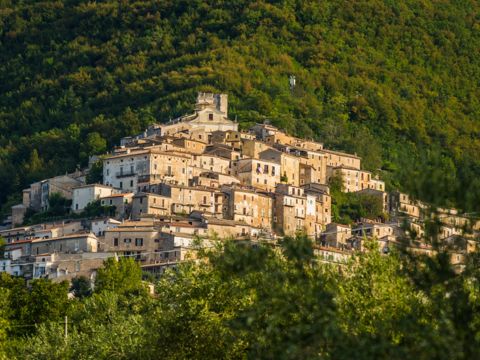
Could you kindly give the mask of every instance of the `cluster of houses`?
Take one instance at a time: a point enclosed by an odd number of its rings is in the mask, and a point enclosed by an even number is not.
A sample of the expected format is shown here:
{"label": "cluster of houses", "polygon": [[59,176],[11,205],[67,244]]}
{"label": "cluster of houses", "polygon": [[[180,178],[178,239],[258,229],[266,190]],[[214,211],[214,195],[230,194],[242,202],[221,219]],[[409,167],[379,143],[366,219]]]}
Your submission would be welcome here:
{"label": "cluster of houses", "polygon": [[[228,119],[228,97],[224,94],[199,93],[193,114],[150,127],[138,135],[121,139],[121,144],[110,153],[100,158],[103,164],[103,183],[86,184],[88,169],[34,183],[23,191],[23,203],[12,207],[11,227],[0,230],[0,236],[6,240],[3,257],[0,261],[0,270],[29,279],[41,277],[64,279],[80,275],[94,276],[95,271],[107,257],[131,256],[140,262],[145,271],[160,273],[181,261],[194,258],[199,242],[206,247],[214,241],[228,238],[275,242],[282,236],[292,236],[300,231],[315,240],[315,253],[326,261],[343,262],[353,253],[363,249],[365,237],[377,238],[382,252],[387,252],[404,235],[398,219],[404,216],[420,239],[424,218],[422,204],[411,200],[405,194],[385,192],[385,183],[361,167],[361,159],[356,155],[325,149],[321,143],[293,137],[267,123],[257,124],[247,131],[240,131],[237,122]],[[329,181],[334,175],[342,178],[344,191],[377,197],[386,213],[391,213],[396,221],[383,223],[367,220],[352,226],[332,223],[331,200]],[[56,193],[71,201],[71,213],[80,214],[93,202],[113,210],[109,217],[70,219],[22,227],[27,210],[44,211],[48,209],[50,196]],[[461,216],[451,211],[445,216],[444,239],[460,234]],[[433,250],[420,241],[414,248],[423,253]]]}

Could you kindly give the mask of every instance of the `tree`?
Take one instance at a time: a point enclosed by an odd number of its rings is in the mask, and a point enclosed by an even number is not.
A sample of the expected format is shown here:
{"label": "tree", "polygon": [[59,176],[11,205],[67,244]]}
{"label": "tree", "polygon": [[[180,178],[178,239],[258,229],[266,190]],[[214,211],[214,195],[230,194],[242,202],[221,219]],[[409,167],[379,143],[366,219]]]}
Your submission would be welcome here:
{"label": "tree", "polygon": [[92,155],[99,155],[105,153],[107,149],[107,141],[97,132],[92,132],[87,135],[87,136],[86,140],[84,144],[84,157],[87,158]]}
{"label": "tree", "polygon": [[99,160],[94,163],[89,170],[89,171],[86,177],[86,183],[89,184],[102,183],[103,181],[103,161]]}
{"label": "tree", "polygon": [[101,205],[101,200],[96,200],[94,201],[89,203],[84,209],[81,214],[81,216],[85,217],[89,217],[110,216],[114,216],[116,207],[114,206],[105,206]]}
{"label": "tree", "polygon": [[83,276],[79,276],[81,277],[76,277],[72,279],[70,290],[76,296],[74,297],[80,298],[80,299],[91,295],[92,291],[90,280],[87,277]]}
{"label": "tree", "polygon": [[140,266],[131,258],[122,258],[118,259],[114,258],[110,258],[104,261],[104,267],[98,270],[97,276],[95,280],[94,292],[99,293],[106,291],[111,291],[121,295],[138,294],[143,294],[147,291],[142,281],[142,272]]}
{"label": "tree", "polygon": [[5,249],[6,241],[1,235],[0,237],[0,259],[4,257],[5,255],[4,251]]}
{"label": "tree", "polygon": [[49,196],[48,203],[48,212],[50,216],[62,216],[66,214],[70,211],[71,202],[72,201],[67,199],[60,193],[53,193]]}

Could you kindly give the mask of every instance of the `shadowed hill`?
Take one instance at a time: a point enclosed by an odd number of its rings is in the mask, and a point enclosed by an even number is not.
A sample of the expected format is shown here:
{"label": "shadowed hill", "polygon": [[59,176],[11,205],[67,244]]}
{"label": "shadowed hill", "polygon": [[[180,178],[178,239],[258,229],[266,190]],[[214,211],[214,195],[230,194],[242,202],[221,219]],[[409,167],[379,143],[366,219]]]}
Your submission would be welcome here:
{"label": "shadowed hill", "polygon": [[[191,110],[196,90],[228,92],[231,106],[228,112],[244,126],[267,119],[289,132],[323,141],[327,146],[357,153],[362,156],[367,169],[380,172],[390,186],[400,187],[426,200],[456,205],[470,211],[480,209],[480,102],[479,98],[480,56],[479,5],[473,1],[277,1],[206,1],[202,0],[126,1],[0,1],[0,203],[32,181],[86,164],[89,155],[103,152],[122,136],[138,132],[150,123],[165,120]],[[291,92],[288,83],[289,74],[296,75],[297,85]]]}

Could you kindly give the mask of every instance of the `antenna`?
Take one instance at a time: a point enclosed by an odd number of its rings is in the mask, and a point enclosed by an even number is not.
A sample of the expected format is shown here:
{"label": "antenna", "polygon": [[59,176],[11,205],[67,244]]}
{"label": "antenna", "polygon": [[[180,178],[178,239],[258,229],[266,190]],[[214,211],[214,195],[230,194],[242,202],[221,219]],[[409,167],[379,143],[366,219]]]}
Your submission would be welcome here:
{"label": "antenna", "polygon": [[294,75],[290,75],[289,77],[289,81],[290,89],[293,90],[296,85],[296,79]]}

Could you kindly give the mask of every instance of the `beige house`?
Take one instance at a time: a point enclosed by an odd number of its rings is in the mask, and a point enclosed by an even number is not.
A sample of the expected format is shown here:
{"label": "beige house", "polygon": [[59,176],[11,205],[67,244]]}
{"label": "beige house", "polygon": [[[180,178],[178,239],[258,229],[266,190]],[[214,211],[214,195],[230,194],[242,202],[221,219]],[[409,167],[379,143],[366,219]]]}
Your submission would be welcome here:
{"label": "beige house", "polygon": [[318,261],[328,263],[340,264],[344,264],[348,262],[352,255],[352,252],[347,250],[335,248],[335,247],[322,246],[316,245],[313,250],[316,257]]}
{"label": "beige house", "polygon": [[[307,211],[307,199],[302,188],[284,184],[278,184],[276,188],[275,197],[275,204],[274,211],[275,215],[274,222],[275,230],[278,232],[288,236],[293,236],[300,231],[305,231],[305,222]],[[308,199],[311,201],[310,211],[314,213],[310,214],[314,219],[316,209],[313,197]]]}
{"label": "beige house", "polygon": [[396,213],[397,212],[402,213],[410,217],[418,219],[422,216],[426,205],[419,201],[413,200],[408,194],[396,192],[391,194],[390,199],[390,206],[392,211]]}
{"label": "beige house", "polygon": [[255,136],[251,134],[238,131],[228,130],[230,131],[216,131],[211,134],[211,143],[214,144],[218,143],[221,144],[225,144],[229,145],[233,148],[238,149],[242,148],[243,144],[243,141],[254,140]]}
{"label": "beige house", "polygon": [[248,159],[242,159],[234,162],[231,169],[243,185],[248,185],[263,190],[273,192],[275,189],[276,184],[280,182],[280,164],[273,161],[256,159]]}
{"label": "beige house", "polygon": [[172,143],[176,146],[182,148],[187,152],[193,154],[202,154],[207,146],[206,143],[196,140],[184,138],[178,138],[172,141]]}
{"label": "beige house", "polygon": [[46,254],[50,254],[56,252],[70,253],[87,252],[97,252],[98,238],[92,233],[79,233],[55,238],[35,239],[31,241],[31,252],[33,255]]}
{"label": "beige house", "polygon": [[99,199],[102,206],[115,206],[115,218],[123,218],[127,217],[130,213],[131,205],[134,194],[130,192],[130,193],[113,194]]}
{"label": "beige house", "polygon": [[256,236],[259,230],[244,222],[236,222],[232,220],[219,219],[215,218],[208,218],[208,236],[213,239],[215,238],[222,239],[239,239],[252,236]]}
{"label": "beige house", "polygon": [[47,278],[53,281],[61,281],[70,280],[79,276],[84,276],[91,279],[94,273],[100,268],[104,267],[104,261],[111,257],[115,257],[113,253],[89,253],[85,252],[83,253],[62,253],[42,254],[34,256],[33,269],[33,278]]}
{"label": "beige house", "polygon": [[260,153],[273,148],[264,142],[252,139],[245,139],[244,141],[243,139],[242,150],[242,154],[244,157],[251,158],[260,158]]}
{"label": "beige house", "polygon": [[318,183],[325,184],[327,179],[327,166],[326,155],[322,152],[310,150],[299,146],[286,145],[282,144],[274,144],[275,149],[292,156],[300,162],[300,180],[299,184],[302,185],[310,183]]}
{"label": "beige house", "polygon": [[154,226],[152,222],[139,221],[122,224],[116,228],[105,231],[104,243],[100,244],[102,251],[111,252],[116,252],[122,255],[133,255],[135,256],[145,252],[155,252],[155,250],[159,249],[162,241],[159,229]]}
{"label": "beige house", "polygon": [[388,236],[394,236],[394,229],[392,225],[382,223],[370,222],[364,222],[362,223],[356,224],[354,228],[352,228],[352,235],[362,237],[366,236],[367,237],[371,237],[379,239]]}
{"label": "beige house", "polygon": [[378,180],[378,176],[376,177],[371,179],[368,186],[369,186],[369,188],[380,191],[385,191],[385,182],[379,179]]}
{"label": "beige house", "polygon": [[202,169],[202,172],[206,170],[217,172],[217,173],[228,174],[230,173],[230,160],[225,158],[214,155],[208,154],[202,154],[200,155],[193,156],[192,162],[192,166],[199,168],[197,169]]}
{"label": "beige house", "polygon": [[361,158],[355,155],[337,151],[323,149],[321,152],[326,155],[327,166],[335,168],[336,167],[344,167],[351,168],[359,170],[361,169]]}
{"label": "beige house", "polygon": [[280,165],[281,181],[289,184],[295,186],[300,186],[300,159],[297,157],[275,149],[267,149],[259,154],[259,159],[271,161],[276,163]]}
{"label": "beige house", "polygon": [[126,152],[108,157],[103,160],[104,168],[104,184],[127,192],[132,192],[136,191],[140,183],[160,181],[173,181],[182,184],[188,184],[189,176],[187,170],[191,163],[191,156],[184,153],[164,152],[153,149],[129,152],[127,148]]}
{"label": "beige house", "polygon": [[343,182],[344,192],[354,192],[369,188],[369,186],[371,179],[371,173],[363,170],[359,170],[355,168],[349,167],[343,165],[338,167],[331,167],[327,166],[327,173],[329,179],[334,176],[341,176]]}
{"label": "beige house", "polygon": [[216,155],[216,156],[230,160],[238,160],[243,157],[240,151],[235,149],[228,145],[222,144],[220,144],[216,143],[218,144],[213,144],[206,147],[205,154],[212,155]]}
{"label": "beige house", "polygon": [[273,204],[273,199],[270,195],[262,193],[252,189],[243,188],[234,186],[235,187],[224,187],[222,190],[227,198],[224,201],[223,214],[223,218],[232,220],[244,223],[253,227],[267,230],[272,228]]}
{"label": "beige house", "polygon": [[199,186],[213,188],[219,188],[224,185],[240,184],[240,181],[234,176],[211,171],[202,171],[196,176],[192,180],[192,186]]}
{"label": "beige house", "polygon": [[132,205],[132,210],[131,215],[133,219],[138,219],[147,214],[154,215],[172,215],[171,197],[148,193],[138,193],[133,196]]}
{"label": "beige house", "polygon": [[350,225],[339,224],[335,223],[331,223],[326,225],[326,229],[322,237],[322,243],[328,246],[339,248],[346,247],[347,241],[352,235],[352,233]]}
{"label": "beige house", "polygon": [[254,125],[254,126],[250,128],[250,131],[257,139],[265,142],[266,138],[271,135],[273,135],[279,132],[280,132],[280,130],[267,122],[262,123],[264,124],[260,124],[258,123]]}

